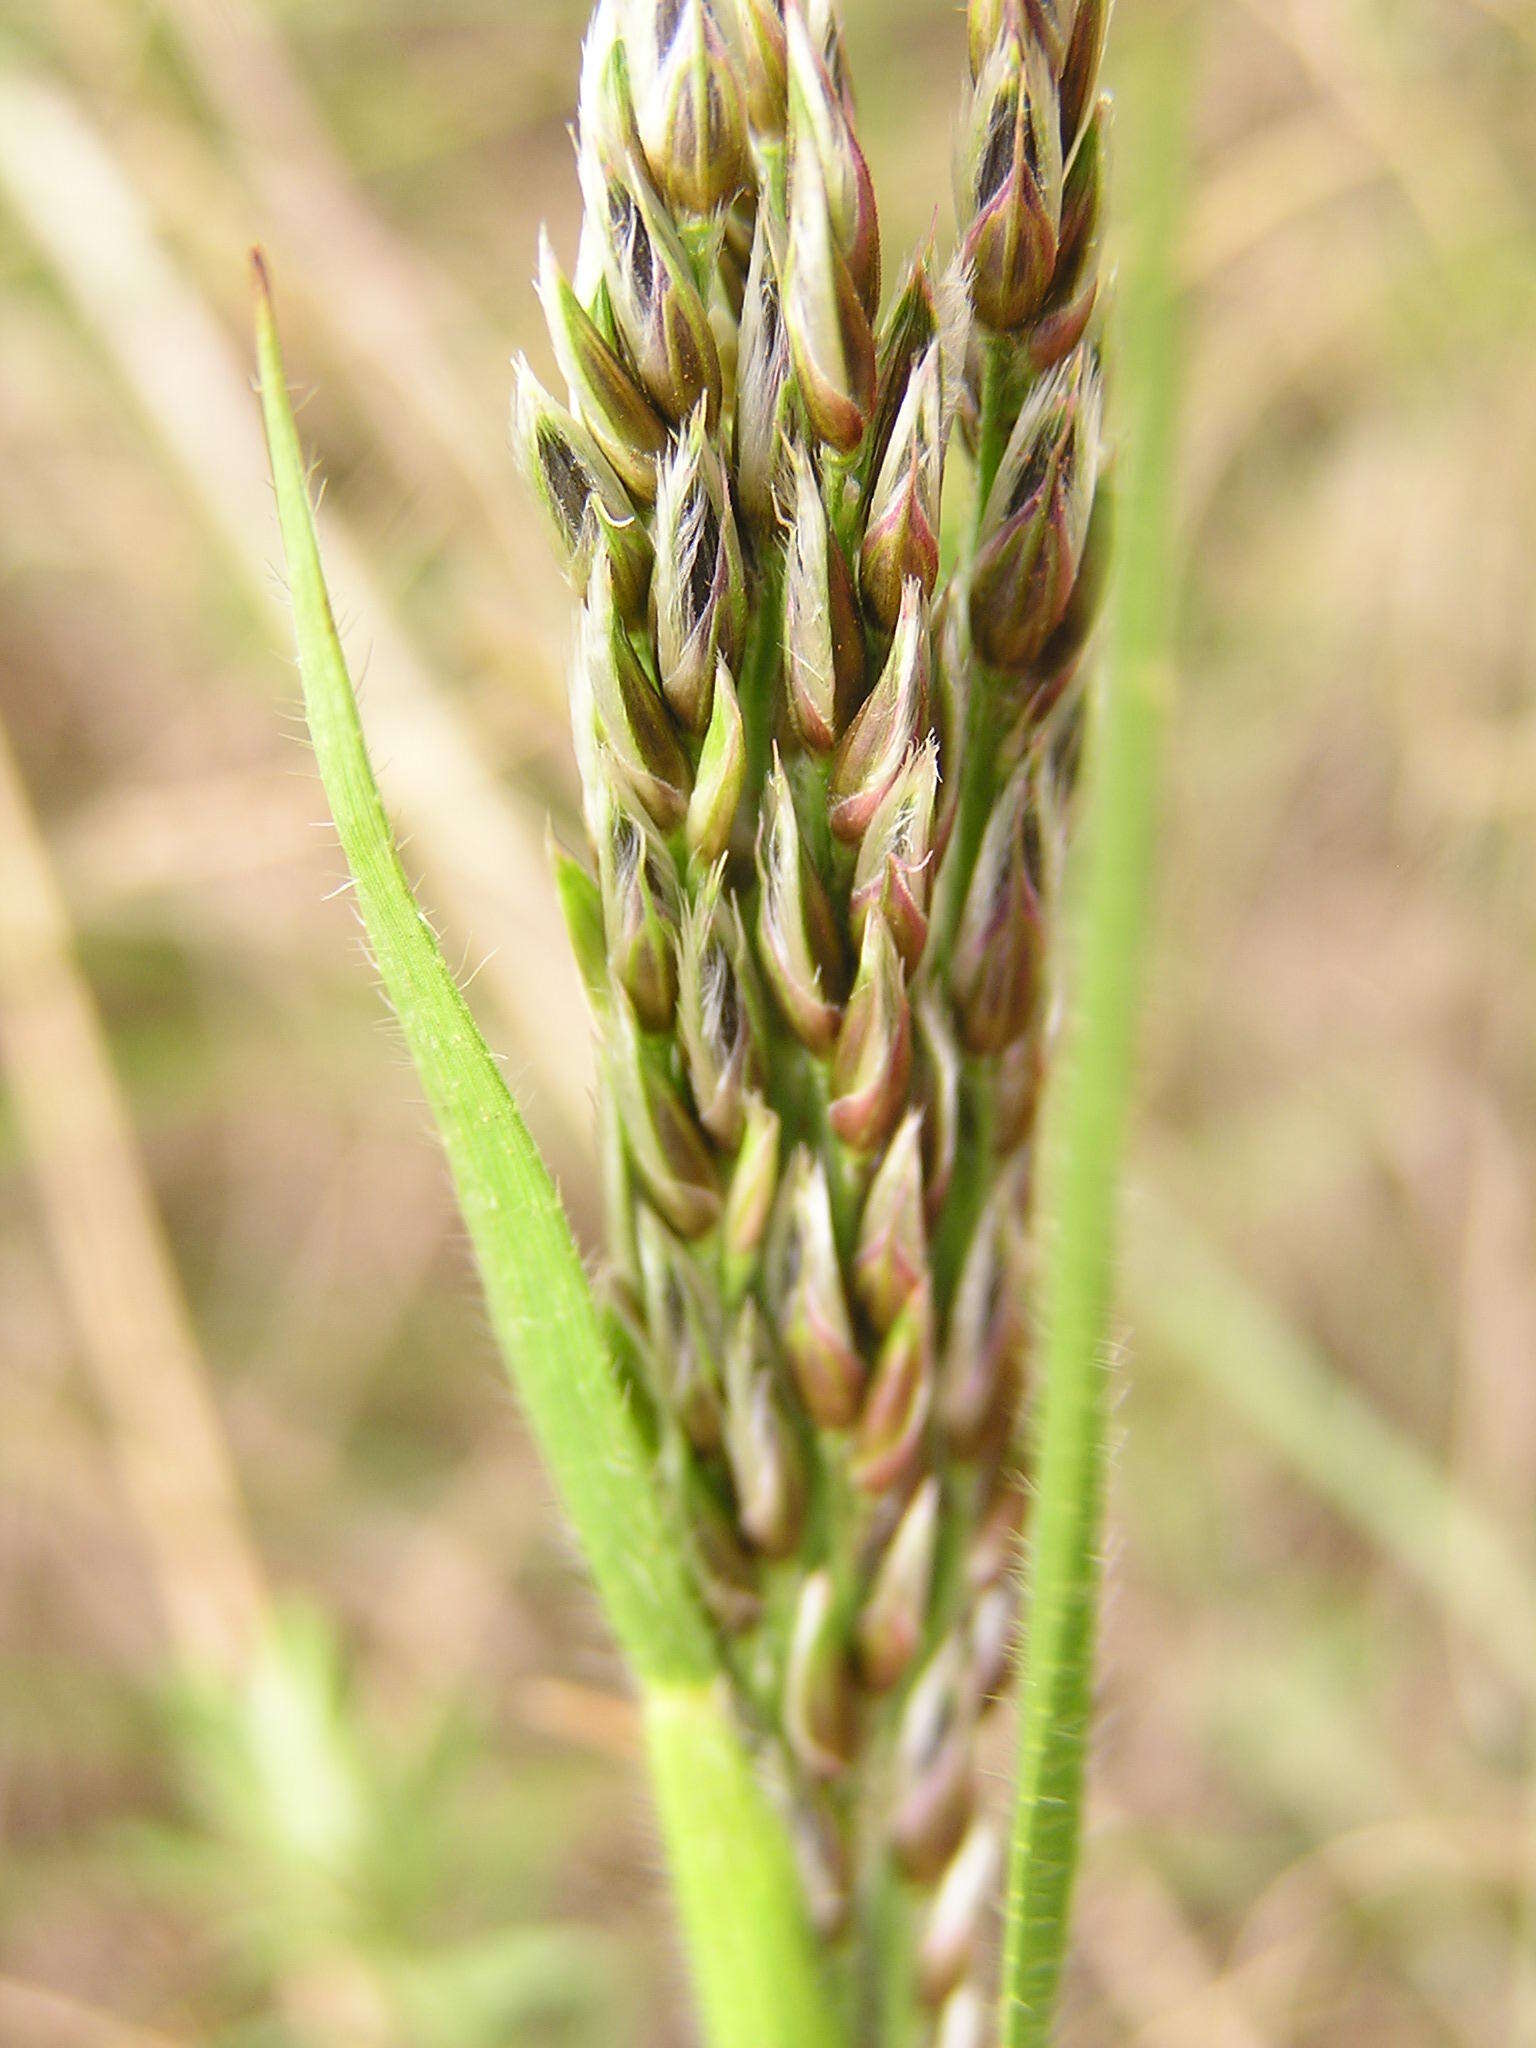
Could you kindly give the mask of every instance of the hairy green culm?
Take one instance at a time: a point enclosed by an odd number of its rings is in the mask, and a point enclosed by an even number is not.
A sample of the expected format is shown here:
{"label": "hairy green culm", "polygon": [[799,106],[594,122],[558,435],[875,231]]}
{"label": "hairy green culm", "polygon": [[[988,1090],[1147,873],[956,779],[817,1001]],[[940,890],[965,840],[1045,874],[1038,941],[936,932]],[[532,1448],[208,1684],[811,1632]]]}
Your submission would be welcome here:
{"label": "hairy green culm", "polygon": [[977,1793],[977,1727],[1010,1672],[1032,1311],[1028,1210],[1037,1107],[1057,1025],[1050,946],[1081,743],[1084,658],[1095,621],[1108,529],[1095,320],[1108,109],[1097,88],[1106,0],[973,0],[957,169],[960,245],[947,265],[920,248],[883,297],[880,231],[833,0],[600,0],[583,55],[576,144],[584,223],[567,267],[545,239],[538,278],[565,398],[518,363],[514,441],[580,599],[570,698],[589,846],[557,856],[558,881],[599,1036],[610,1332],[674,1530],[713,1626],[739,1724],[796,1843],[808,1908],[840,1967],[855,2037],[966,2048],[992,2038],[991,2003],[978,1979],[1002,1884],[1003,1844]]}

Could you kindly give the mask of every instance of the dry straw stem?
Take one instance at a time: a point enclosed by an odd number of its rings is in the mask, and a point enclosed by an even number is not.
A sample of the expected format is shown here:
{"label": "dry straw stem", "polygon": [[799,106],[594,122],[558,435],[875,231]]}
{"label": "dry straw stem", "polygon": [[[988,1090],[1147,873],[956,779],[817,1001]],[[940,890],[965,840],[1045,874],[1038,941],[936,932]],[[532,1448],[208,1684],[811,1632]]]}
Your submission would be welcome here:
{"label": "dry straw stem", "polygon": [[1107,1858],[1076,1917],[1076,1933],[1089,1964],[1123,2029],[1116,2037],[1124,2048],[1177,2048],[1194,2041],[1202,2048],[1281,2048],[1240,1972],[1220,1966],[1205,1928],[1197,1926],[1167,1874],[1154,1867],[1155,1851],[1147,1859]]}
{"label": "dry straw stem", "polygon": [[[749,2048],[767,2038],[832,2048],[838,2039],[786,1839],[737,1740],[718,1687],[713,1643],[650,1477],[647,1446],[613,1367],[587,1281],[556,1192],[405,878],[370,767],[355,699],[331,614],[263,266],[255,260],[258,362],[310,732],[375,962],[434,1112],[482,1275],[495,1332],[619,1640],[640,1683],[663,1820],[711,2040],[720,2048]],[[722,1856],[729,1858],[735,1881],[721,1882]]]}
{"label": "dry straw stem", "polygon": [[[415,471],[425,448],[435,450],[443,484],[480,510],[510,619],[538,609],[537,557],[529,547],[531,522],[509,485],[502,451],[485,432],[471,382],[456,360],[468,342],[491,357],[496,351],[483,314],[431,252],[406,240],[368,199],[318,108],[289,46],[287,22],[257,0],[226,0],[212,9],[201,0],[169,0],[158,18],[175,38],[222,127],[222,137],[267,220],[266,241],[279,248],[291,293],[293,265],[301,263],[306,302],[351,362],[366,370],[383,399],[376,422]],[[542,680],[536,618],[513,652],[531,686]],[[553,702],[559,683],[551,670],[547,686]]]}
{"label": "dry straw stem", "polygon": [[91,992],[74,956],[69,921],[6,734],[0,726],[0,1052],[32,1165],[59,1273],[109,1432],[116,1472],[135,1518],[175,1652],[189,1667],[234,1679],[246,1670],[262,1632],[267,1598],[220,1421]]}

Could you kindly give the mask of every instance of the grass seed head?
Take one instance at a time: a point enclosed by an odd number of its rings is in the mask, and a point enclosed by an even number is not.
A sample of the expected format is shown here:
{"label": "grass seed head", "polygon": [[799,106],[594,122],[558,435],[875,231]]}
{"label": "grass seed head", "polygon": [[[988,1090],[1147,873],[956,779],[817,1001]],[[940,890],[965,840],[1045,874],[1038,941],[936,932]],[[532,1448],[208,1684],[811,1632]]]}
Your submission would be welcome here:
{"label": "grass seed head", "polygon": [[[556,874],[600,1031],[612,1286],[655,1420],[657,1483],[671,1494],[708,1612],[733,1644],[739,1709],[785,1799],[812,1914],[829,1939],[849,1922],[850,1873],[880,1855],[931,1892],[913,1958],[941,2048],[982,2048],[979,1933],[997,1876],[995,1841],[977,1820],[976,1726],[1003,1681],[1015,1631],[1011,1566],[1022,1507],[1016,1428],[1028,1367],[1027,1163],[1054,1026],[1048,943],[1082,726],[1082,688],[1109,536],[1096,335],[1108,106],[1098,95],[1101,0],[974,0],[959,172],[961,247],[946,269],[929,243],[913,252],[882,315],[880,227],[835,7],[819,0],[602,0],[584,50],[577,161],[586,211],[573,281],[543,245],[538,284],[570,402],[561,406],[518,365],[516,446],[582,601],[570,706],[596,874],[561,856]],[[978,465],[973,540],[941,541],[947,470]]]}

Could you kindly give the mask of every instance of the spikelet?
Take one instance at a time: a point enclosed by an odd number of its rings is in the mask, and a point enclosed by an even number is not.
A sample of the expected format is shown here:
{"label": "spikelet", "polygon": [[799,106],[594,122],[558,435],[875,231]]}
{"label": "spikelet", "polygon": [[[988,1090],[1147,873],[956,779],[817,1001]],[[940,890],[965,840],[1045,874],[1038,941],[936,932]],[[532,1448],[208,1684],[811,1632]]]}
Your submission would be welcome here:
{"label": "spikelet", "polygon": [[[986,2048],[991,2006],[980,1983],[1001,1852],[977,1788],[976,1728],[1006,1680],[1016,1631],[1011,1566],[1025,1499],[1018,1424],[1029,1372],[1028,1160],[1054,1014],[1049,946],[1109,524],[1095,327],[1109,107],[1097,91],[1107,0],[970,0],[970,66],[956,167],[960,244],[947,269],[920,247],[881,308],[882,238],[833,0],[600,0],[584,52],[576,151],[586,214],[570,280],[546,238],[538,282],[568,402],[518,372],[516,444],[581,602],[571,701],[592,868],[561,854],[556,873],[601,1040],[611,1282],[656,1421],[658,1482],[673,1490],[707,1609],[738,1648],[743,1717],[792,1816],[814,1920],[832,1940],[850,1923],[849,1874],[882,1856],[928,1895],[915,1916],[912,1968],[939,2048]],[[977,453],[984,424],[988,473],[946,491]],[[974,532],[957,546],[952,508],[975,502]]]}

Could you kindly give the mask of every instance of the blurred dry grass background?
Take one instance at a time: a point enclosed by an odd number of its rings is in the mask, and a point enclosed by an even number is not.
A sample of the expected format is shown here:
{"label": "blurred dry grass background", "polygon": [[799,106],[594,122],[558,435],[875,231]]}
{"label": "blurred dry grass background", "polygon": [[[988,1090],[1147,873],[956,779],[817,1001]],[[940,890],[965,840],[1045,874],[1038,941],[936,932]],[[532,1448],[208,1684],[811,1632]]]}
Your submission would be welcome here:
{"label": "blurred dry grass background", "polygon": [[[560,677],[568,606],[505,458],[507,356],[534,337],[534,223],[571,246],[576,202],[566,139],[580,0],[8,0],[0,26],[0,2041],[18,2048],[493,2048],[493,2043],[681,2043],[687,2028],[616,1671],[495,1367],[424,1114],[366,972],[296,717],[246,343],[245,247],[265,242],[327,492],[324,525],[382,769],[423,887],[589,1232],[586,1039],[541,857],[543,818],[571,803]],[[1485,2048],[1536,2041],[1536,17],[1528,0],[1207,0],[1188,232],[1183,618],[1125,1307],[1133,1338],[1116,1483],[1102,1734],[1066,2044],[1175,2048]],[[962,27],[948,0],[856,0],[848,7],[866,131],[893,246],[924,227],[946,176]],[[1122,0],[1115,77],[1126,95],[1160,0]],[[181,1652],[231,1680],[176,1678]]]}

